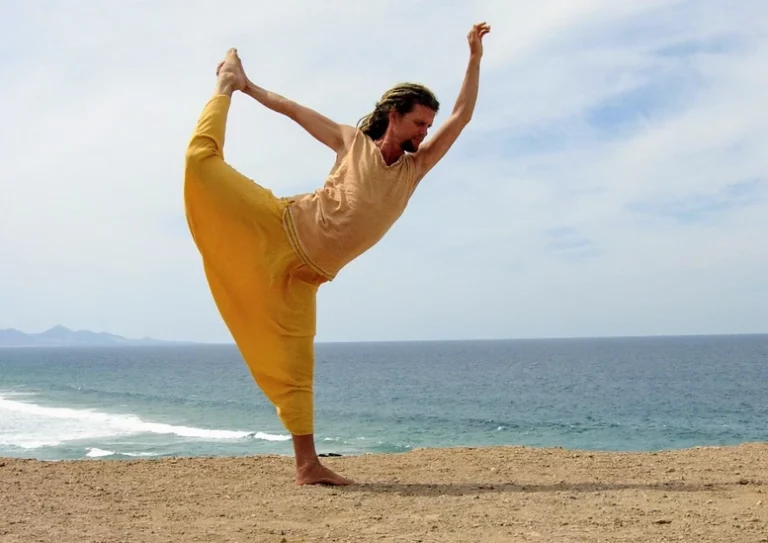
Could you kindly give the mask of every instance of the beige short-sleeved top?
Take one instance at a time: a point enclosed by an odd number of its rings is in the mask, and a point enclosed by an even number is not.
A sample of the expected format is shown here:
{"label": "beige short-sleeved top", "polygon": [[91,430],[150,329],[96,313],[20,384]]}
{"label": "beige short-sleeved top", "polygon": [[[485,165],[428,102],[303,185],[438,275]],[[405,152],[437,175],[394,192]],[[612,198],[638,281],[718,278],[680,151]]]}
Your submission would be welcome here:
{"label": "beige short-sleeved top", "polygon": [[323,186],[316,191],[291,198],[292,203],[287,210],[295,236],[294,243],[298,245],[297,249],[312,266],[331,280],[347,264],[377,243],[403,213],[419,181],[412,154],[406,153],[391,165],[387,165],[380,150],[371,138],[358,129],[349,147],[343,155],[338,157]]}

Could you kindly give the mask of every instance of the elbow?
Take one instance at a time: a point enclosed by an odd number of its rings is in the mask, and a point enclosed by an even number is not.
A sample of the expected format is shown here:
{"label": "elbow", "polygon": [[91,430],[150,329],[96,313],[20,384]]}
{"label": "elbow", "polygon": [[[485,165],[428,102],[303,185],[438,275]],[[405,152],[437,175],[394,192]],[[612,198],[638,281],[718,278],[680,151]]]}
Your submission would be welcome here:
{"label": "elbow", "polygon": [[452,116],[459,125],[463,127],[469,124],[472,118],[473,113],[469,110],[463,109],[458,109],[453,112]]}
{"label": "elbow", "polygon": [[462,100],[456,103],[451,113],[451,117],[457,122],[464,124],[468,124],[471,120],[473,115],[474,109],[473,104],[472,104]]}
{"label": "elbow", "polygon": [[301,115],[301,106],[295,102],[283,98],[276,102],[274,106],[275,111],[287,117],[295,122],[299,122]]}

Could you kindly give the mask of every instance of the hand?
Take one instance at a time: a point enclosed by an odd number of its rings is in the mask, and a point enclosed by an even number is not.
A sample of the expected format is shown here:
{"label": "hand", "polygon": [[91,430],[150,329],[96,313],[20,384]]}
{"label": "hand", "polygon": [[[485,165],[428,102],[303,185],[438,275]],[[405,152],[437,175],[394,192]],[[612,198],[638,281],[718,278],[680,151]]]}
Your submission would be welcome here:
{"label": "hand", "polygon": [[[226,79],[234,86],[234,90],[238,90],[244,92],[251,83],[246,75],[241,61],[235,48],[231,48],[227,53],[224,60],[219,63],[216,68],[216,75],[219,80]],[[224,68],[224,74],[221,73]]]}
{"label": "hand", "polygon": [[470,48],[470,52],[472,56],[482,57],[483,51],[482,38],[490,32],[490,26],[484,22],[473,25],[473,26],[467,36]]}
{"label": "hand", "polygon": [[216,66],[217,92],[230,95],[235,91],[240,91],[244,92],[248,86],[248,79],[245,75],[242,64],[236,50],[233,46],[227,52],[223,60]]}

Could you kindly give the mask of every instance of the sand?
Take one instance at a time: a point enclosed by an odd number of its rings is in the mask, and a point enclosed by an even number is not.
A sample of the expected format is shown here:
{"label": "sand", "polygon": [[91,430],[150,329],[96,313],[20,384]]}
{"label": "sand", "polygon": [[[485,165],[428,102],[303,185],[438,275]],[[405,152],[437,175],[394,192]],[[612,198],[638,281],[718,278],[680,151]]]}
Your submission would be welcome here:
{"label": "sand", "polygon": [[557,542],[646,542],[667,541],[768,542],[768,443],[716,448],[702,448],[654,453],[615,453],[514,447],[419,450],[407,453],[323,459],[327,464],[362,483],[354,487],[297,487],[293,482],[291,457],[186,458],[127,461],[103,460],[52,462],[0,458],[0,539],[3,543],[62,542],[313,542],[317,541],[488,542],[536,541]]}

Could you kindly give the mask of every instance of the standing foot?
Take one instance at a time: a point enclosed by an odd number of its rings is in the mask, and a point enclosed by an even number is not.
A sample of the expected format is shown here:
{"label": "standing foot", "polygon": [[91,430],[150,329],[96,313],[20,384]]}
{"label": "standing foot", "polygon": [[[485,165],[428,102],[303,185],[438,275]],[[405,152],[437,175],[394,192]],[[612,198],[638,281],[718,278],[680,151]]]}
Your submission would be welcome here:
{"label": "standing foot", "polygon": [[321,464],[315,449],[314,438],[313,434],[295,435],[292,435],[295,454],[296,480],[297,485],[317,484],[336,485],[349,485],[356,484],[352,480],[344,477],[334,472]]}
{"label": "standing foot", "polygon": [[342,476],[323,466],[319,461],[302,467],[297,467],[296,476],[296,484],[301,485],[318,484],[346,486],[356,484],[353,480]]}

